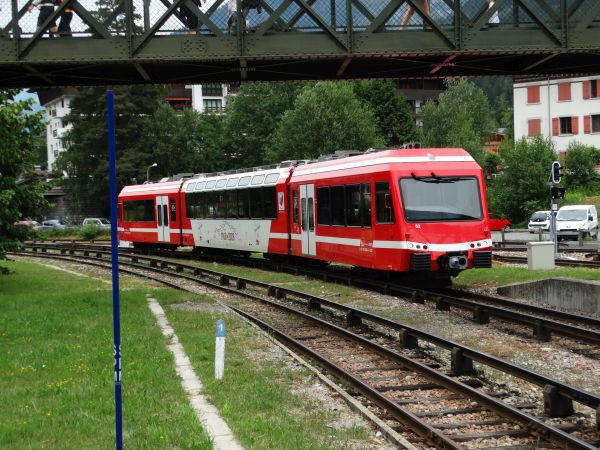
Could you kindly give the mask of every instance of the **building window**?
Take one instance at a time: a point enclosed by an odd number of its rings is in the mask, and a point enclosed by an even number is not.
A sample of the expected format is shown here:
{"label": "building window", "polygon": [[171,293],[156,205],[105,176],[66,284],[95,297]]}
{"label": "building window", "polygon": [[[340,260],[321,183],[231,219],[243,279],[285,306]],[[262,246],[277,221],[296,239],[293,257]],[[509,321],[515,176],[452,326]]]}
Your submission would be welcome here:
{"label": "building window", "polygon": [[51,111],[51,115],[52,117],[56,117],[57,113],[56,109],[52,109]]}
{"label": "building window", "polygon": [[221,99],[204,99],[203,104],[204,102],[204,109],[208,111],[221,111],[222,107],[222,103]]}
{"label": "building window", "polygon": [[566,82],[568,83],[559,83],[558,86],[558,100],[561,101],[570,101],[571,99],[571,83]]}
{"label": "building window", "polygon": [[57,131],[55,128],[52,132],[53,137],[57,137]]}
{"label": "building window", "polygon": [[61,107],[64,108],[64,99],[61,99]]}
{"label": "building window", "polygon": [[527,87],[527,103],[530,104],[536,104],[540,103],[540,87],[538,86],[531,86]]}
{"label": "building window", "polygon": [[599,93],[599,88],[600,80],[591,80],[590,85],[590,97],[593,98],[597,98],[600,96]]}
{"label": "building window", "polygon": [[560,118],[559,119],[559,133],[560,135],[573,134],[572,119],[571,117],[562,117]]}
{"label": "building window", "polygon": [[223,95],[223,89],[221,84],[205,84],[207,85],[202,85],[202,95],[205,96],[211,96],[222,97]]}
{"label": "building window", "polygon": [[529,119],[528,122],[528,137],[533,137],[541,134],[541,119]]}
{"label": "building window", "polygon": [[591,132],[594,133],[600,133],[600,114],[596,114],[598,115],[592,115],[591,118]]}

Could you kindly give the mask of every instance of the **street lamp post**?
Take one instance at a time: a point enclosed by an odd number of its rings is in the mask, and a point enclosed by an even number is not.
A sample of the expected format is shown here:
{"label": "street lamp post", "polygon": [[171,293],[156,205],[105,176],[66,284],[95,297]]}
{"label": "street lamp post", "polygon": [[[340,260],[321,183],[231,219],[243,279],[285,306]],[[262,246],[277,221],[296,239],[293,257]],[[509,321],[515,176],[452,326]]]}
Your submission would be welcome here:
{"label": "street lamp post", "polygon": [[147,178],[146,182],[149,182],[149,176],[150,170],[152,167],[156,167],[158,164],[156,163],[151,164],[153,165],[148,166],[147,171]]}

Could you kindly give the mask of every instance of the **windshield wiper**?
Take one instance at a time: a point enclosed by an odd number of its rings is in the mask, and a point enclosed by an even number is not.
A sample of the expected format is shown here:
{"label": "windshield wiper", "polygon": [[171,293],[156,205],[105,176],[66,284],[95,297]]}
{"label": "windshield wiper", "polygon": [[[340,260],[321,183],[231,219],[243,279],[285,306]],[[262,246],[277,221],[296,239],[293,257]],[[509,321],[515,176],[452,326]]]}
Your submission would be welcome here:
{"label": "windshield wiper", "polygon": [[412,171],[411,174],[412,178],[418,181],[429,183],[452,183],[463,180],[467,180],[469,178],[461,177],[441,177],[437,175],[432,171],[430,176],[418,176]]}

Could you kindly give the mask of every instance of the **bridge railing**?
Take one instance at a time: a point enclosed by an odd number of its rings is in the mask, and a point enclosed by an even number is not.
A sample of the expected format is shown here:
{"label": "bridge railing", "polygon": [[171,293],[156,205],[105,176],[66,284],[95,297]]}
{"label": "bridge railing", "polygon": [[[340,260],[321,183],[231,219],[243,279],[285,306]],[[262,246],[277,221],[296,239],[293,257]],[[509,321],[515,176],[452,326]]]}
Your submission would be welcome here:
{"label": "bridge railing", "polygon": [[[431,32],[453,42],[458,38],[465,38],[469,31],[480,31],[498,28],[505,31],[526,28],[542,30],[551,39],[561,41],[567,28],[575,33],[600,26],[600,2],[593,0],[496,0],[490,9],[487,0],[221,0],[64,0],[61,11],[74,10],[71,28],[74,37],[143,36],[148,33],[157,36],[193,32],[199,35],[212,36],[232,35],[240,32],[257,34],[298,32],[340,34],[351,32],[378,33],[391,33],[421,31]],[[0,28],[4,37],[33,38],[36,34],[39,9],[27,10],[32,0],[0,0]],[[56,22],[61,14],[46,23]]]}

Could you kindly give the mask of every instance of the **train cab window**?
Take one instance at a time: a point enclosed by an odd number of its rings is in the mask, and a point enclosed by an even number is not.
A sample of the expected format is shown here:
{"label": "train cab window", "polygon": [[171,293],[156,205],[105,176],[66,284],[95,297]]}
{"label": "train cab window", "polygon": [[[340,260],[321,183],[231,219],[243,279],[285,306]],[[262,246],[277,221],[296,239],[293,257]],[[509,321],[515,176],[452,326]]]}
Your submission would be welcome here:
{"label": "train cab window", "polygon": [[190,183],[186,186],[186,192],[190,192],[193,191],[196,185],[196,183],[194,182]]}
{"label": "train cab window", "polygon": [[238,218],[237,203],[237,190],[229,190],[225,192],[227,199],[227,218],[234,218],[234,219]]}
{"label": "train cab window", "polygon": [[331,189],[330,200],[331,198],[331,225],[343,226],[347,223],[345,222],[344,193],[344,186],[332,186]]}
{"label": "train cab window", "polygon": [[376,222],[380,224],[391,224],[395,223],[395,219],[392,200],[390,192],[389,182],[376,182]]}
{"label": "train cab window", "polygon": [[253,185],[253,186],[262,184],[265,176],[264,174],[260,174],[252,177],[251,185]]}
{"label": "train cab window", "polygon": [[360,201],[360,185],[346,185],[345,188],[345,209],[347,225],[350,226],[361,226]]}
{"label": "train cab window", "polygon": [[270,173],[272,174],[268,174],[265,179],[264,184],[272,184],[276,183],[279,178],[279,173]]}
{"label": "train cab window", "polygon": [[303,231],[307,231],[308,227],[307,226],[306,205],[306,198],[302,198],[301,201],[301,222],[302,229]]}
{"label": "train cab window", "polygon": [[249,176],[243,176],[245,177],[241,177],[239,181],[238,186],[246,186],[250,184],[251,177]]}
{"label": "train cab window", "polygon": [[174,198],[170,199],[170,214],[171,222],[175,222],[177,221],[176,208],[176,202]]}
{"label": "train cab window", "polygon": [[209,180],[211,181],[207,181],[205,187],[206,190],[211,189],[213,188],[216,182],[216,180]]}
{"label": "train cab window", "polygon": [[198,191],[202,190],[204,187],[206,183],[205,181],[202,181],[197,183],[196,188],[195,190]]}
{"label": "train cab window", "polygon": [[251,215],[250,213],[251,218],[256,219],[263,219],[263,202],[262,189],[249,189],[250,205],[250,209]]}
{"label": "train cab window", "polygon": [[238,218],[243,219],[250,219],[249,200],[249,194],[248,190],[238,190],[237,192]]}
{"label": "train cab window", "polygon": [[271,186],[262,188],[263,193],[264,205],[264,218],[269,219],[277,219],[277,197],[276,190],[275,186]]}
{"label": "train cab window", "polygon": [[292,195],[292,202],[293,218],[293,222],[294,224],[298,224],[299,213],[299,209],[298,198],[299,197],[298,193],[298,189],[294,189]]}
{"label": "train cab window", "polygon": [[239,178],[237,177],[232,178],[228,179],[226,187],[234,187],[237,185]]}
{"label": "train cab window", "polygon": [[219,179],[216,184],[215,189],[219,189],[225,187],[226,183],[227,183],[227,179]]}
{"label": "train cab window", "polygon": [[330,191],[329,187],[322,187],[317,189],[317,223],[320,225],[331,225],[331,220],[330,195]]}

